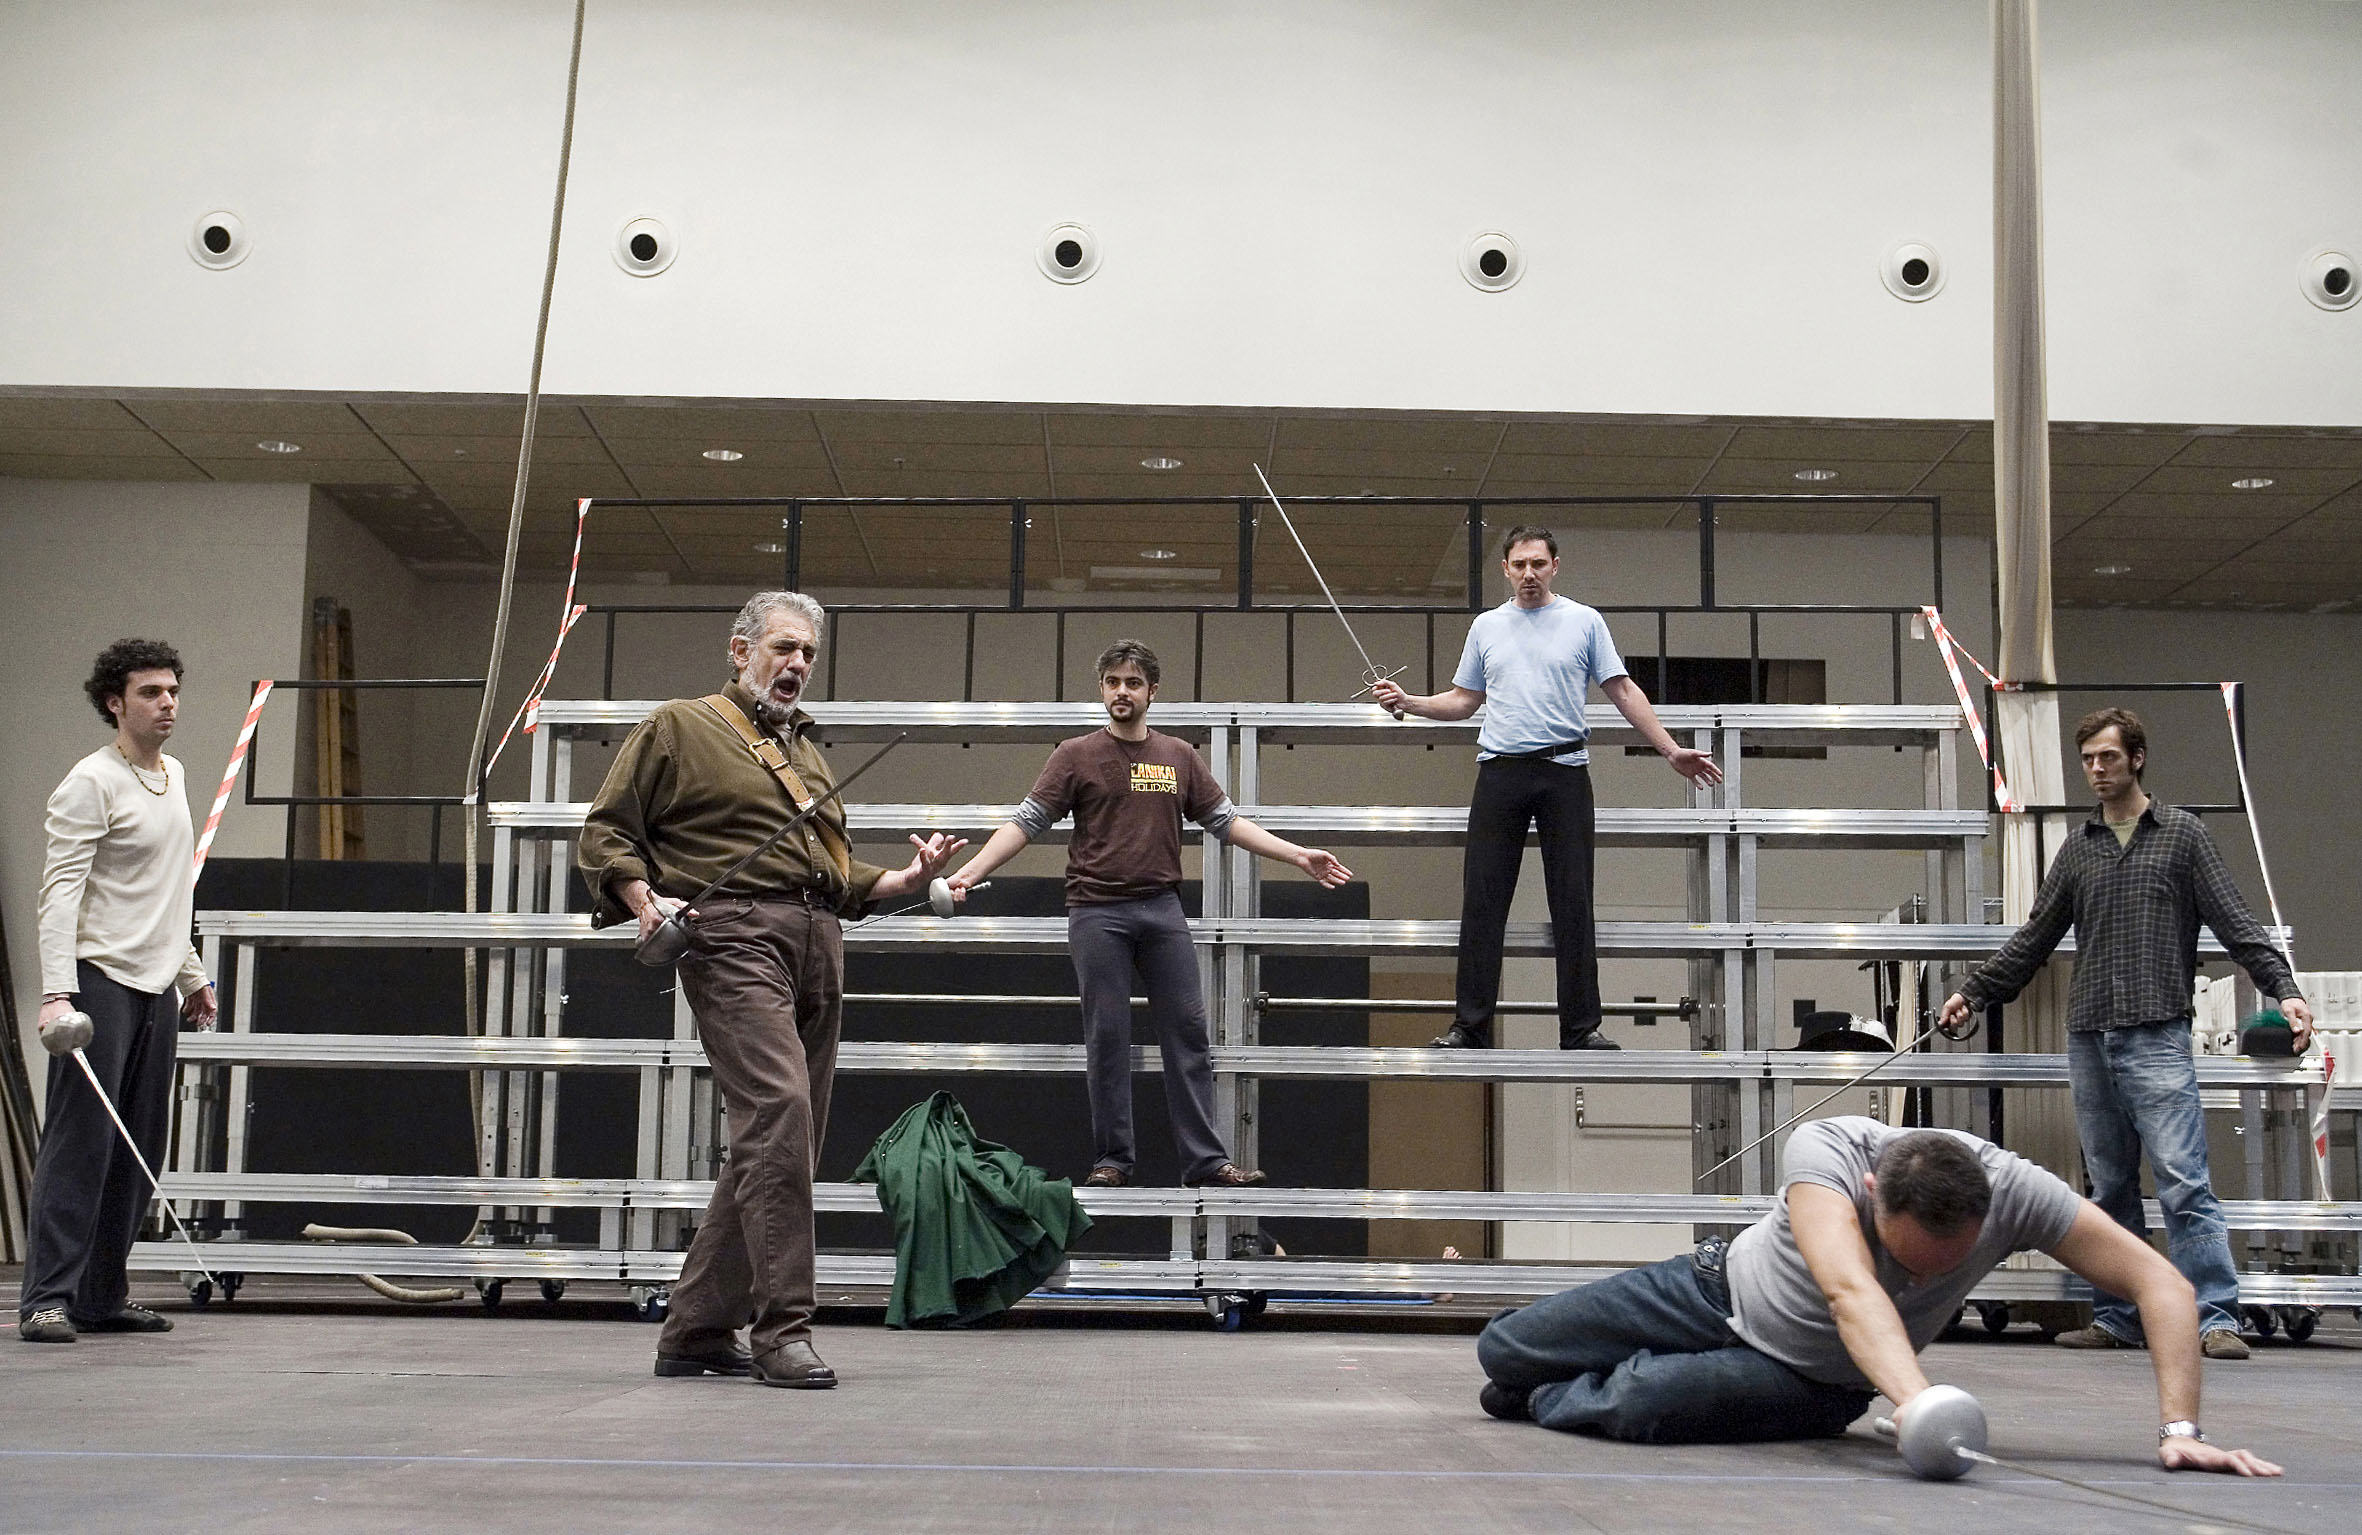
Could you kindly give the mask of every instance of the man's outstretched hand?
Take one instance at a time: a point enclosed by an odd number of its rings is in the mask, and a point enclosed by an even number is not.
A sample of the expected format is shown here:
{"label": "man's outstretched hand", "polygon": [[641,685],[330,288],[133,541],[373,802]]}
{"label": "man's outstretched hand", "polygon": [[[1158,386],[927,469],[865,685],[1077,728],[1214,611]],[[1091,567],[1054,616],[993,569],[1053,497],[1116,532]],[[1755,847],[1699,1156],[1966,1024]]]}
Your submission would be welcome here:
{"label": "man's outstretched hand", "polygon": [[2245,1449],[2224,1449],[2186,1436],[2174,1436],[2161,1441],[2158,1452],[2159,1463],[2167,1470],[2196,1470],[2250,1477],[2277,1477],[2283,1475],[2283,1468]]}

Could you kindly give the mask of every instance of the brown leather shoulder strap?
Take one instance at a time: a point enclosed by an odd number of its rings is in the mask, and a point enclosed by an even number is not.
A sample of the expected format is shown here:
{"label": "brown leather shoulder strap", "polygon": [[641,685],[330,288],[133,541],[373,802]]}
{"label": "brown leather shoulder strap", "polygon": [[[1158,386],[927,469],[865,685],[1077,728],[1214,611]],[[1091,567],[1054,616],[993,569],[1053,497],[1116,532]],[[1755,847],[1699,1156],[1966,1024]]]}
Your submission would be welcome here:
{"label": "brown leather shoulder strap", "polygon": [[[779,741],[757,727],[729,696],[719,693],[705,696],[699,701],[734,731],[756,759],[778,781],[797,810],[809,809],[816,798],[796,771]],[[810,824],[816,828],[840,882],[850,883],[850,850],[844,835],[825,816],[815,815]]]}

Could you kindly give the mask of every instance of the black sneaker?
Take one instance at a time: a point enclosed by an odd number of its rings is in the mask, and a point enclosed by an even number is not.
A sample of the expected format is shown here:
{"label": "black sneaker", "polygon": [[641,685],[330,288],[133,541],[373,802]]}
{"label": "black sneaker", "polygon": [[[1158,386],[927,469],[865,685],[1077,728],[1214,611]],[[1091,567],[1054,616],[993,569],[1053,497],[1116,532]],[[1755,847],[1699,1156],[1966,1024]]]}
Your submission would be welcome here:
{"label": "black sneaker", "polygon": [[83,1333],[160,1333],[172,1331],[174,1323],[142,1305],[127,1304],[111,1317],[73,1323]]}
{"label": "black sneaker", "polygon": [[1490,1042],[1484,1033],[1455,1022],[1446,1032],[1430,1041],[1430,1048],[1473,1049],[1490,1048]]}
{"label": "black sneaker", "polygon": [[63,1308],[52,1307],[38,1310],[20,1319],[19,1326],[20,1337],[25,1341],[37,1343],[74,1343],[77,1338],[77,1331]]}
{"label": "black sneaker", "polygon": [[1488,1379],[1480,1389],[1479,1402],[1483,1410],[1492,1417],[1506,1421],[1531,1421],[1529,1393],[1504,1387]]}
{"label": "black sneaker", "polygon": [[1595,1027],[1587,1033],[1575,1036],[1562,1036],[1560,1046],[1561,1050],[1597,1050],[1616,1051],[1622,1048],[1617,1042],[1605,1035],[1603,1031]]}

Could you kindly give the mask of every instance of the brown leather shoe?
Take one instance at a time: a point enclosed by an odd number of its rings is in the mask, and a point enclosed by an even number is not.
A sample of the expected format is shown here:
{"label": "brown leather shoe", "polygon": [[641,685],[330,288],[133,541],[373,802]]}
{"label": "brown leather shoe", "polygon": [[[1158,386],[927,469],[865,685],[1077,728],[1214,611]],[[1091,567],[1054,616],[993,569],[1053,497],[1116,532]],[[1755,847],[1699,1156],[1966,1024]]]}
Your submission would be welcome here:
{"label": "brown leather shoe", "polygon": [[691,1377],[709,1374],[733,1377],[745,1377],[752,1373],[751,1352],[733,1339],[724,1340],[705,1347],[667,1352],[661,1349],[656,1354],[653,1374],[659,1377]]}
{"label": "brown leather shoe", "polygon": [[2207,1330],[2202,1336],[2201,1351],[2204,1358],[2221,1360],[2245,1360],[2251,1357],[2250,1347],[2237,1331],[2225,1328]]}
{"label": "brown leather shoe", "polygon": [[1263,1171],[1242,1169],[1234,1163],[1226,1162],[1203,1178],[1187,1180],[1189,1186],[1246,1187],[1265,1183],[1268,1177]]}
{"label": "brown leather shoe", "polygon": [[791,1389],[830,1389],[837,1384],[837,1375],[818,1355],[809,1341],[799,1340],[781,1345],[767,1354],[755,1357],[751,1364],[751,1376],[758,1384]]}
{"label": "brown leather shoe", "polygon": [[1083,1181],[1084,1186],[1098,1188],[1112,1188],[1128,1186],[1130,1180],[1128,1174],[1122,1169],[1112,1166],[1102,1165],[1093,1168]]}

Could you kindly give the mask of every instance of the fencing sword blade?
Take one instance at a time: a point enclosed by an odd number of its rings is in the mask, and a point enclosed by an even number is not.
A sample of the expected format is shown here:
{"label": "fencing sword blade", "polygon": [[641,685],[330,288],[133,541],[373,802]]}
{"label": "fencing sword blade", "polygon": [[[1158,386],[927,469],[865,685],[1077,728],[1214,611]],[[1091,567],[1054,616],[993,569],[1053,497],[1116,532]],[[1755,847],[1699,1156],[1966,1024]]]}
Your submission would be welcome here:
{"label": "fencing sword blade", "polygon": [[785,838],[788,834],[812,819],[824,805],[839,798],[851,784],[908,739],[909,732],[903,731],[898,733],[878,751],[838,782],[797,809],[789,820],[754,848],[743,855],[687,904],[691,907],[713,896],[731,879]]}
{"label": "fencing sword blade", "polygon": [[2117,1499],[2150,1510],[2171,1515],[2191,1525],[2212,1525],[2261,1532],[2265,1535],[2279,1535],[2279,1527],[2251,1522],[2232,1516],[2194,1510],[2087,1482],[2009,1458],[1970,1449],[1962,1445],[1954,1451],[1960,1457],[1980,1465],[1987,1465],[2050,1481],[2101,1497]]}
{"label": "fencing sword blade", "polygon": [[1372,691],[1376,682],[1400,673],[1384,673],[1377,667],[1338,602],[1274,488],[1258,463],[1253,468],[1271,503],[1278,512],[1287,531],[1313,574],[1322,592],[1365,664],[1365,679],[1362,691]]}
{"label": "fencing sword blade", "polygon": [[1938,1031],[1938,1024],[1931,1022],[1926,1029],[1882,1060],[1813,1103],[1697,1176],[1699,1182],[1750,1153],[1848,1090],[1860,1084],[1905,1054],[1910,1052]]}
{"label": "fencing sword blade", "polygon": [[193,1239],[182,1224],[170,1199],[162,1194],[159,1181],[99,1080],[83,1049],[78,1047],[72,1053],[89,1084],[165,1210],[172,1225],[190,1251],[198,1271],[219,1288],[219,1281],[205,1263]]}

